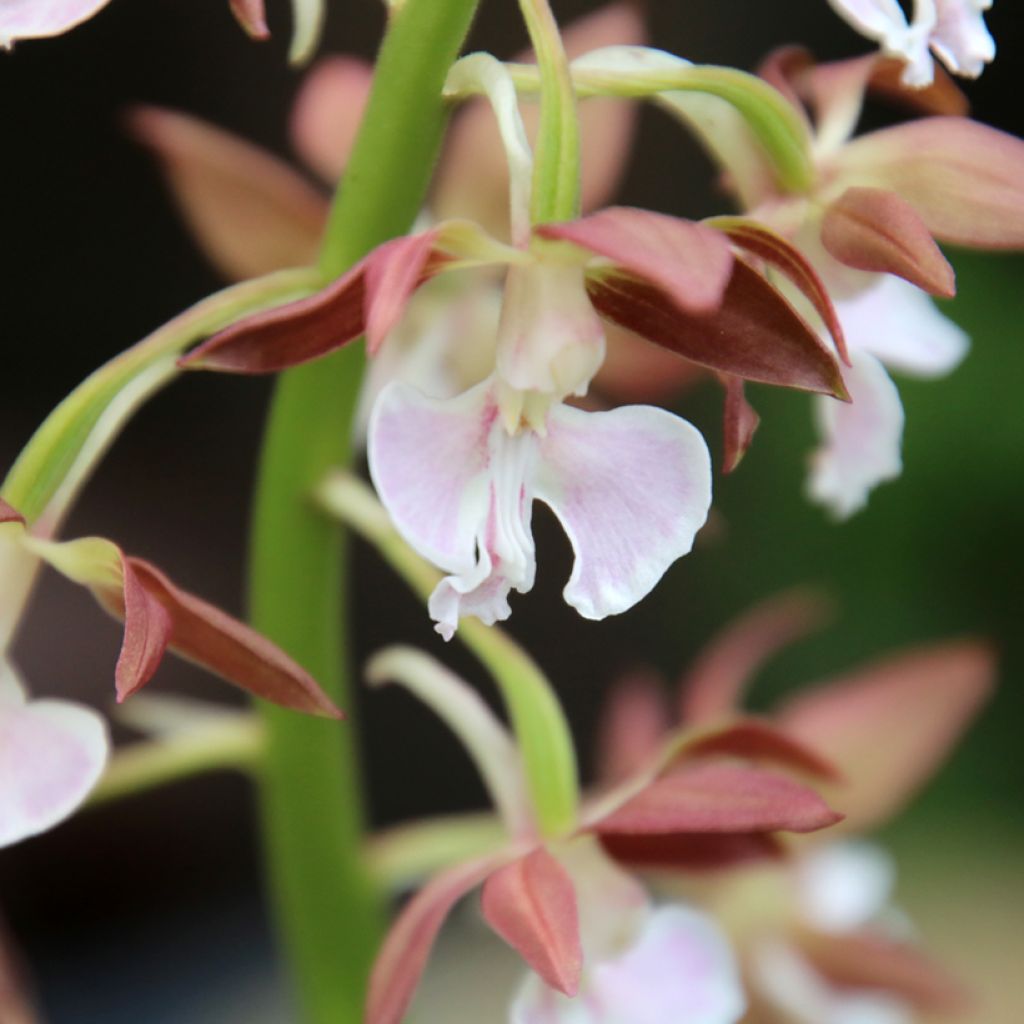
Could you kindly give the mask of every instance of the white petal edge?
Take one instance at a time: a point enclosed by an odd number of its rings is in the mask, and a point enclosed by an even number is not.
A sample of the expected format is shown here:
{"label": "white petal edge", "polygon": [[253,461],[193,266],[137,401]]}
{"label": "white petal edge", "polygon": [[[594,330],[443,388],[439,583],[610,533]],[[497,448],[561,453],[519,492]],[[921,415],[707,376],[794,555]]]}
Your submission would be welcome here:
{"label": "white petal edge", "polygon": [[957,325],[942,314],[928,295],[910,283],[891,275],[880,275],[877,282],[853,296],[836,300],[835,304],[849,347],[869,352],[892,369],[922,378],[940,377],[954,370],[968,353],[970,337]]}
{"label": "white petal edge", "polygon": [[477,565],[476,538],[478,524],[486,517],[488,508],[488,436],[497,411],[491,396],[491,381],[484,381],[455,398],[443,400],[428,398],[406,383],[396,380],[382,389],[374,405],[368,431],[368,457],[371,479],[398,532],[418,553],[448,573],[466,574]]}
{"label": "white petal edge", "polygon": [[66,32],[92,17],[108,4],[110,0],[4,0],[0,5],[0,47],[8,48],[19,39],[42,38],[55,36]]}
{"label": "white petal edge", "polygon": [[852,365],[844,370],[844,379],[852,400],[849,404],[816,395],[814,407],[823,445],[813,454],[807,488],[810,499],[825,506],[839,519],[848,518],[864,506],[872,489],[880,483],[897,478],[902,470],[901,450],[904,414],[898,391],[879,361],[865,351],[850,350]]}
{"label": "white petal edge", "polygon": [[64,700],[37,700],[19,707],[10,705],[0,708],[0,848],[50,829],[73,813],[90,792],[102,774],[107,762],[109,747],[107,727],[101,716],[91,709]]}
{"label": "white petal edge", "polygon": [[607,412],[588,413],[566,406],[554,406],[549,414],[547,435],[541,442],[535,496],[550,506],[569,537],[575,556],[573,571],[562,595],[584,618],[598,619],[627,610],[650,592],[675,560],[691,551],[695,535],[706,520],[711,500],[711,460],[703,435],[691,424],[661,409],[645,406],[627,406]]}
{"label": "white petal edge", "polygon": [[798,860],[795,866],[799,900],[804,920],[814,928],[830,933],[849,932],[869,923],[885,910],[893,892],[896,870],[892,859],[878,844],[854,840],[831,843],[810,852]]}

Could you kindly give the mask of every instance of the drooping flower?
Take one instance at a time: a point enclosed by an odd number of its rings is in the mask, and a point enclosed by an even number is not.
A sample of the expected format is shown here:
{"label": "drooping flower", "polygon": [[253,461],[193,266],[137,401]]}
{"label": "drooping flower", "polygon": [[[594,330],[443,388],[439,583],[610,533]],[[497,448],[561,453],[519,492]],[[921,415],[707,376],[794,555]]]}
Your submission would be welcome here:
{"label": "drooping flower", "polygon": [[[896,1024],[918,1019],[916,1014],[958,1007],[963,995],[944,970],[921,953],[890,906],[895,868],[883,851],[853,836],[881,825],[902,808],[935,771],[989,693],[993,669],[991,655],[982,643],[952,642],[897,655],[834,682],[799,694],[765,721],[740,710],[743,692],[762,661],[821,622],[823,605],[819,596],[795,591],[754,609],[716,637],[679,681],[678,717],[673,718],[657,679],[635,675],[615,691],[603,732],[601,775],[610,783],[650,762],[653,753],[713,730],[772,727],[832,761],[840,775],[823,783],[823,790],[847,816],[819,840],[800,841],[786,863],[720,873],[704,895],[708,905],[727,919],[750,974],[749,990],[773,1008],[773,1013],[753,1012],[751,1022],[781,1018],[789,1024],[891,1021]],[[771,914],[749,912],[754,905],[774,909]]]}
{"label": "drooping flower", "polygon": [[[792,241],[814,267],[835,303],[849,355],[851,403],[842,409],[820,402],[818,418],[826,440],[812,464],[810,493],[841,517],[860,509],[874,485],[899,474],[903,416],[898,394],[883,366],[929,378],[951,371],[966,351],[966,335],[937,312],[923,293],[949,298],[955,291],[954,274],[935,240],[986,250],[1024,247],[1024,189],[1018,169],[1024,159],[1024,142],[965,118],[965,99],[946,77],[920,93],[901,89],[888,60],[872,57],[817,66],[806,52],[793,48],[781,49],[765,62],[760,73],[788,102],[788,111],[764,106],[775,132],[758,134],[721,100],[691,92],[699,68],[663,52],[636,48],[608,48],[573,62],[574,82],[584,92],[651,96],[698,134],[722,168],[745,216],[730,221],[735,231],[767,229]],[[872,88],[936,115],[853,138],[868,88]],[[748,434],[756,420],[737,399],[737,436],[744,416]]]}
{"label": "drooping flower", "polygon": [[[619,838],[636,853],[649,843],[676,850],[669,863],[678,868],[732,862],[745,845],[760,842],[763,857],[775,830],[811,831],[839,820],[810,788],[774,770],[731,762],[731,737],[719,733],[715,751],[685,751],[663,765],[649,767],[584,810],[577,830],[568,836],[548,840],[538,834],[522,774],[520,753],[506,730],[467,685],[424,654],[405,648],[382,652],[370,663],[369,676],[375,683],[396,679],[433,707],[459,735],[478,768],[510,835],[506,842],[472,860],[449,867],[426,883],[404,908],[389,933],[371,975],[366,1024],[398,1024],[404,1017],[439,931],[452,907],[475,887],[482,886],[481,907],[489,926],[521,955],[533,972],[519,991],[510,1018],[516,1024],[613,1024],[681,1019],[723,1024],[738,1021],[745,1007],[735,962],[717,926],[706,916],[679,904],[655,908],[641,885],[622,866],[633,862],[615,849]],[[776,750],[782,757],[800,757],[798,744]]]}
{"label": "drooping flower", "polygon": [[[494,59],[478,53],[455,65],[450,82],[486,92],[497,115],[509,168],[512,247],[492,238],[471,222],[444,222],[421,233],[386,243],[315,298],[240,323],[210,340],[185,359],[182,365],[239,372],[270,372],[325,354],[364,332],[373,355],[400,321],[413,292],[427,279],[473,267],[504,267],[505,285],[491,376],[471,390],[439,402],[402,383],[389,385],[377,400],[367,445],[372,476],[400,532],[420,552],[451,573],[430,602],[440,632],[450,637],[462,613],[494,621],[507,616],[509,590],[528,591],[535,575],[529,513],[535,496],[552,506],[570,537],[578,558],[565,597],[588,618],[624,611],[647,593],[675,559],[689,550],[710,503],[710,460],[702,439],[688,424],[654,408],[639,407],[590,414],[563,407],[564,399],[585,394],[605,355],[601,316],[696,362],[735,377],[842,395],[842,379],[832,353],[770,285],[735,252],[730,232],[638,209],[612,208],[569,222],[530,226],[529,197],[532,162],[511,77]],[[792,267],[803,264],[795,254],[785,267],[805,289],[814,290]],[[793,254],[779,239],[777,249]]]}
{"label": "drooping flower", "polygon": [[985,24],[984,13],[992,7],[993,0],[914,0],[913,18],[909,22],[898,0],[828,0],[834,10],[863,35],[879,43],[883,53],[904,62],[902,82],[913,89],[929,86],[934,80],[933,52],[951,73],[975,79],[995,57],[995,43]]}

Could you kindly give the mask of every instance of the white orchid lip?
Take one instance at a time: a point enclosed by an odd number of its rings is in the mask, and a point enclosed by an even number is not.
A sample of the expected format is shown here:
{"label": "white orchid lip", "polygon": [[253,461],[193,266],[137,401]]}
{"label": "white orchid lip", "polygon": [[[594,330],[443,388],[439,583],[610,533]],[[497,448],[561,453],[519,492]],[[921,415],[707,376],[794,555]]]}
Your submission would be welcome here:
{"label": "white orchid lip", "polygon": [[509,617],[509,591],[527,592],[533,585],[536,566],[530,523],[533,500],[548,503],[570,538],[575,554],[574,568],[563,595],[585,618],[598,619],[627,610],[651,590],[674,560],[688,552],[707,515],[711,498],[710,456],[701,434],[688,423],[658,408],[629,407],[591,414],[555,403],[548,409],[543,436],[527,424],[510,435],[500,417],[493,377],[449,401],[432,400],[398,381],[382,390],[371,418],[368,443],[371,476],[399,531],[418,552],[448,573],[431,597],[430,610],[443,636],[451,637],[460,615],[472,614],[489,623]]}

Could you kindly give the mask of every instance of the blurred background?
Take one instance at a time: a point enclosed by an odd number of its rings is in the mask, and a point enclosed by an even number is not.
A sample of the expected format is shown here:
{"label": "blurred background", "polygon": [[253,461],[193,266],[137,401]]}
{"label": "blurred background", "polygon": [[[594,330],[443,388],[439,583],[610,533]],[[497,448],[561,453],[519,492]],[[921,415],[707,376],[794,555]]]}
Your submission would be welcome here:
{"label": "blurred background", "polygon": [[[989,637],[1001,653],[999,693],[941,775],[886,836],[901,865],[900,901],[918,920],[930,946],[987,993],[979,1024],[1008,1024],[1024,1019],[1017,969],[1024,915],[1021,725],[1023,659],[1020,536],[1024,426],[1018,395],[1024,376],[1024,259],[953,253],[962,295],[946,309],[975,339],[971,355],[953,377],[935,382],[899,381],[907,413],[904,477],[876,491],[866,512],[838,527],[801,498],[806,455],[812,444],[810,402],[802,396],[750,389],[763,426],[740,471],[717,482],[717,526],[637,610],[599,625],[581,621],[559,598],[569,567],[569,548],[546,511],[538,508],[540,577],[534,592],[515,601],[511,630],[528,643],[565,697],[586,764],[602,695],[620,673],[643,663],[674,679],[709,636],[747,606],[789,585],[810,583],[831,592],[840,609],[833,626],[773,660],[754,691],[755,705],[903,645],[964,634]],[[258,46],[245,40],[220,0],[115,0],[103,14],[65,38],[21,45],[0,59],[5,274],[0,455],[7,466],[48,411],[93,368],[220,284],[176,217],[156,167],[123,130],[123,114],[133,103],[155,103],[195,113],[287,156],[287,113],[301,75],[287,68],[288,4],[268,3],[274,41]],[[225,775],[193,780],[81,816],[50,834],[0,852],[0,909],[29,963],[47,1020],[54,1024],[288,1021],[279,995],[262,891],[254,800],[246,781]],[[143,410],[116,446],[70,519],[68,534],[102,533],[162,565],[184,585],[241,614],[247,506],[269,383],[189,375]],[[459,748],[429,715],[396,691],[360,701],[359,712],[373,822],[477,806],[484,796]],[[648,14],[653,43],[693,59],[751,67],[775,45],[799,40],[830,59],[867,49],[820,0],[652,0]],[[47,576],[15,651],[34,690],[108,705],[120,634],[86,595]],[[716,212],[711,169],[699,150],[657,112],[645,109],[622,200],[689,217]],[[396,638],[439,650],[424,613],[367,550],[358,551],[355,661]],[[1024,22],[1005,0],[988,17],[1004,57],[967,89],[980,120],[1020,134]],[[378,0],[333,0],[322,52],[371,54],[383,23]],[[485,0],[472,45],[510,56],[525,42],[513,0]],[[231,701],[236,695],[188,666],[168,659],[153,686]],[[720,397],[703,384],[681,398],[677,408],[704,430],[717,456]],[[487,682],[455,644],[443,653],[475,682]],[[564,21],[601,6],[580,0],[554,4]]]}

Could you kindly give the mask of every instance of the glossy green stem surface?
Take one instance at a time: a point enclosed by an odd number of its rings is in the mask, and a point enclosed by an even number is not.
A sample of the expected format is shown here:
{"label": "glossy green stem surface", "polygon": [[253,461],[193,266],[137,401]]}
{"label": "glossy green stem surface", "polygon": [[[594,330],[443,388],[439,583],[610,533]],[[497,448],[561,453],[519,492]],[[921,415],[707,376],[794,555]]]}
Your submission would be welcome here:
{"label": "glossy green stem surface", "polygon": [[[339,725],[265,705],[263,712],[267,747],[263,773],[262,804],[269,873],[280,935],[297,989],[303,1021],[313,1024],[356,1024],[361,1021],[368,973],[383,928],[384,912],[360,855],[363,815],[358,753],[352,719]],[[277,384],[267,428],[255,501],[251,556],[251,610],[253,623],[307,667],[336,702],[351,711],[347,635],[348,550],[339,529],[312,505],[309,495],[329,468],[351,462],[353,416],[362,373],[362,352],[353,346],[334,356],[287,372]],[[337,276],[378,244],[409,229],[424,200],[446,119],[441,94],[444,80],[464,41],[478,0],[408,0],[391,19],[376,68],[373,90],[347,171],[332,208],[322,250],[321,267],[325,280]]]}

